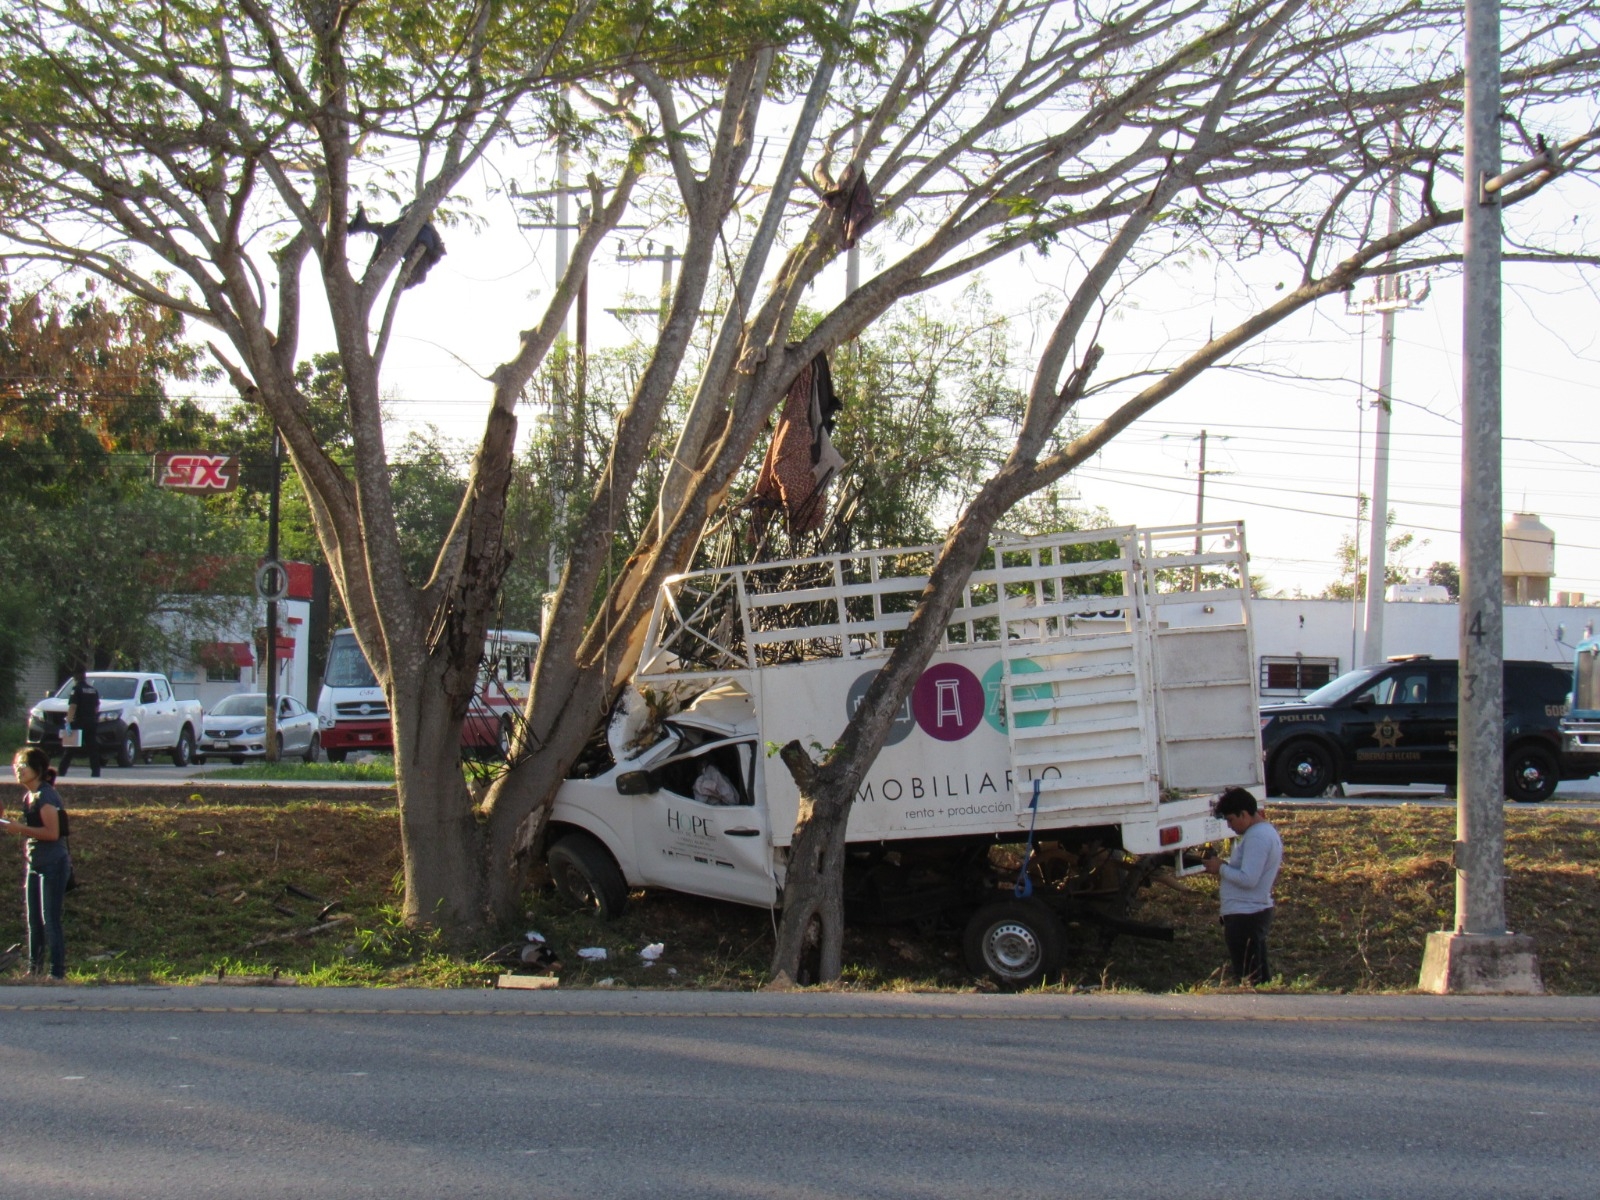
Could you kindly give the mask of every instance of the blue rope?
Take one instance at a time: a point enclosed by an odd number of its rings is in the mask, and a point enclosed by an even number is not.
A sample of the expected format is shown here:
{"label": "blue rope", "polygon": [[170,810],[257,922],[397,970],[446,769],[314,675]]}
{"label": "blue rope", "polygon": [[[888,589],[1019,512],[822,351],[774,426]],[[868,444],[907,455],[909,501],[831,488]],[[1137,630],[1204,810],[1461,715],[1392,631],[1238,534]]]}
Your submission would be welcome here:
{"label": "blue rope", "polygon": [[1015,897],[1022,899],[1028,898],[1033,893],[1033,886],[1028,872],[1033,852],[1034,832],[1036,824],[1038,804],[1042,779],[1034,779],[1033,783],[1032,796],[1029,807],[1031,811],[1030,825],[1025,856],[1012,890]]}

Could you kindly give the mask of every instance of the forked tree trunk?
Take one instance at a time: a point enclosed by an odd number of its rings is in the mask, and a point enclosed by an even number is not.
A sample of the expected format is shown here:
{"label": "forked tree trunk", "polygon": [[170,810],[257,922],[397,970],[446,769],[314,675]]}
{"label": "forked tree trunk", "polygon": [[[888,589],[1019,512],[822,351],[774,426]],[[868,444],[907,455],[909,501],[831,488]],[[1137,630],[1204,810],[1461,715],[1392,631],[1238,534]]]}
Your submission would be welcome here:
{"label": "forked tree trunk", "polygon": [[461,766],[460,719],[453,716],[439,688],[419,682],[409,698],[393,694],[390,713],[411,719],[394,721],[397,791],[400,814],[405,886],[404,917],[409,925],[438,929],[454,946],[466,945],[482,934],[486,915],[483,862],[484,828],[476,818]]}
{"label": "forked tree trunk", "polygon": [[824,764],[815,764],[797,740],[789,743],[779,752],[800,790],[800,809],[783,892],[783,906],[770,971],[774,985],[800,981],[813,927],[818,941],[816,983],[838,980],[843,967],[843,881],[848,820],[860,781],[882,747],[892,721],[940,643],[944,627],[998,520],[1027,490],[1028,470],[1014,460],[983,488],[951,530],[917,608],[893,654],[872,681],[858,709]]}

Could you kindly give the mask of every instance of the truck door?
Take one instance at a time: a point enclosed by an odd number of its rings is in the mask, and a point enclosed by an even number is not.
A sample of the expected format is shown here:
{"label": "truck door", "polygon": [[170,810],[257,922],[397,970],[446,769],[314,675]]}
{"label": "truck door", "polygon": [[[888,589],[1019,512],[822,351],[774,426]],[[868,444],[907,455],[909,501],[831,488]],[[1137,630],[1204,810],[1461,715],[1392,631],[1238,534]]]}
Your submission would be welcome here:
{"label": "truck door", "polygon": [[141,686],[140,702],[145,712],[142,719],[141,742],[145,748],[164,748],[175,744],[177,735],[176,725],[176,705],[164,680],[160,679],[147,679]]}
{"label": "truck door", "polygon": [[764,797],[757,792],[755,741],[746,739],[723,741],[699,746],[664,760],[649,771],[655,791],[635,797],[634,826],[640,870],[647,883],[688,893],[771,908],[777,900],[772,866],[771,839]]}

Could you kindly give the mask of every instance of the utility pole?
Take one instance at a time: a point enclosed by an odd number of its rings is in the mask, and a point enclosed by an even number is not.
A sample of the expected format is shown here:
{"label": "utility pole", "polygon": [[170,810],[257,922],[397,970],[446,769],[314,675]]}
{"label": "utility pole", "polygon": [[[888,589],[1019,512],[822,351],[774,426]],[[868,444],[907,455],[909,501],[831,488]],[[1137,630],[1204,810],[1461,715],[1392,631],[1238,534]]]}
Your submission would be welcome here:
{"label": "utility pole", "polygon": [[264,753],[266,762],[275,763],[279,758],[277,741],[278,657],[277,652],[278,598],[284,589],[284,570],[278,560],[279,548],[280,500],[283,448],[281,434],[274,423],[272,447],[272,477],[269,498],[267,565],[264,575],[266,585],[266,711]]}
{"label": "utility pole", "polygon": [[1429,934],[1418,986],[1437,993],[1539,993],[1542,989],[1532,937],[1507,930],[1504,888],[1503,677],[1501,414],[1501,190],[1509,183],[1541,169],[1554,173],[1555,161],[1547,154],[1502,176],[1500,149],[1499,0],[1466,0],[1464,223],[1462,546],[1459,688],[1455,929]]}
{"label": "utility pole", "polygon": [[[1365,592],[1365,639],[1360,663],[1378,663],[1384,660],[1384,610],[1387,568],[1388,475],[1390,423],[1392,414],[1395,313],[1418,307],[1428,294],[1429,282],[1425,274],[1414,296],[1411,276],[1390,272],[1378,277],[1372,296],[1347,310],[1362,316],[1375,312],[1380,313],[1380,350],[1371,516]],[[1401,187],[1398,174],[1390,186],[1388,232],[1392,236],[1400,226]],[[1397,257],[1392,250],[1385,261],[1391,268]]]}
{"label": "utility pole", "polygon": [[618,244],[617,261],[624,264],[654,262],[661,262],[662,272],[659,303],[655,308],[641,307],[623,307],[606,309],[608,313],[619,317],[633,315],[656,315],[658,339],[665,326],[670,311],[674,268],[677,261],[676,251],[673,247],[664,245],[658,254],[655,250],[653,242],[647,240],[645,253],[641,254],[629,254]]}
{"label": "utility pole", "polygon": [[[1203,552],[1203,538],[1199,531],[1204,523],[1205,479],[1210,474],[1222,474],[1226,472],[1208,470],[1206,465],[1207,453],[1208,431],[1203,428],[1198,437],[1199,445],[1199,453],[1197,477],[1197,502],[1195,523],[1197,529],[1194,551],[1197,556]],[[1199,592],[1201,584],[1201,568],[1197,565],[1193,568],[1192,579],[1192,589]]]}

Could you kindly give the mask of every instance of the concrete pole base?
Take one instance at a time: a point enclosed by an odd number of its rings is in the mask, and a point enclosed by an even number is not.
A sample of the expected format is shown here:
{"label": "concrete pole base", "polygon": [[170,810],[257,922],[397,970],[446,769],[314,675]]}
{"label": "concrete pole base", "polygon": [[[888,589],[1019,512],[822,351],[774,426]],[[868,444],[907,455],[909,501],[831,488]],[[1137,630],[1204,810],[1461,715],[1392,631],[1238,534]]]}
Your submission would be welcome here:
{"label": "concrete pole base", "polygon": [[1542,995],[1543,989],[1532,937],[1525,935],[1475,935],[1441,931],[1428,934],[1419,982],[1419,990],[1439,994],[1479,994]]}

